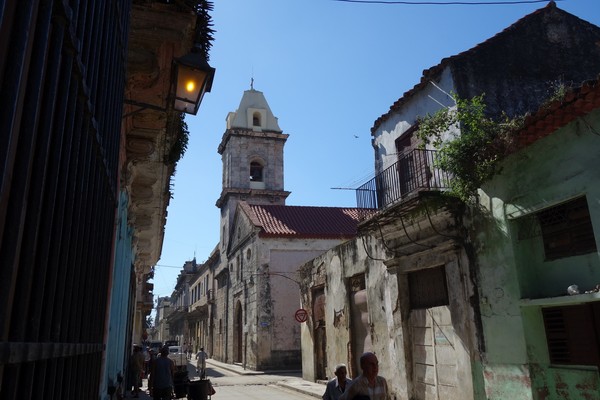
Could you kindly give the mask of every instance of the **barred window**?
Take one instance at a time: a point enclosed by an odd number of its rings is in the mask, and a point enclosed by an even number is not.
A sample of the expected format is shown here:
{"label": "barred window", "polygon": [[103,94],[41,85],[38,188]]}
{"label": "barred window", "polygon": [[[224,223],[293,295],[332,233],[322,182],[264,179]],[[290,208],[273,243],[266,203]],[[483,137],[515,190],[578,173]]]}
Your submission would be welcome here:
{"label": "barred window", "polygon": [[550,362],[554,364],[577,365],[600,365],[599,348],[598,344],[600,335],[598,323],[600,319],[600,302],[594,302],[580,305],[543,308],[542,311]]}
{"label": "barred window", "polygon": [[410,304],[411,309],[421,309],[447,305],[449,304],[448,292],[446,279],[445,266],[442,265],[437,267],[424,269],[408,273],[408,280]]}
{"label": "barred window", "polygon": [[587,203],[585,196],[572,201],[552,207],[537,214],[541,230],[543,240],[545,256],[546,260],[553,260],[566,257],[590,253],[596,251],[596,245],[593,228]]}

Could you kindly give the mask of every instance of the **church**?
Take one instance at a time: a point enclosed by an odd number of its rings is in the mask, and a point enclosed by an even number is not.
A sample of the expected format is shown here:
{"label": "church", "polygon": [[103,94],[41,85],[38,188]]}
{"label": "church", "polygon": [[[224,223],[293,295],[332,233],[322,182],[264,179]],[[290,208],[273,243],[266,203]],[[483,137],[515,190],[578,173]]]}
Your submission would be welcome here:
{"label": "church", "polygon": [[356,237],[359,210],[355,208],[297,206],[285,205],[290,192],[284,189],[284,146],[289,135],[283,133],[263,94],[252,86],[244,92],[237,111],[229,113],[226,119],[226,129],[217,151],[222,157],[222,191],[216,203],[221,212],[220,224],[219,261],[213,272],[213,294],[207,332],[212,350],[211,358],[228,363],[238,363],[249,369],[256,370],[301,369],[300,323],[294,317],[300,306],[300,295],[298,267],[339,244]]}

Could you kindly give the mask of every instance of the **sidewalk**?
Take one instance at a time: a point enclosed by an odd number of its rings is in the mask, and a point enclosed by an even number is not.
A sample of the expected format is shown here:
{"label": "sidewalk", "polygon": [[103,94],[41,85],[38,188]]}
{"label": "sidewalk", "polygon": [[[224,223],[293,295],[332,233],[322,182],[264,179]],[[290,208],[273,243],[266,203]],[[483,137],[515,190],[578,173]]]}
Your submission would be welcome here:
{"label": "sidewalk", "polygon": [[264,374],[275,375],[282,375],[281,380],[277,382],[277,385],[295,391],[318,398],[321,398],[325,390],[325,384],[307,381],[302,379],[301,375],[301,371],[296,370],[290,371],[284,371],[280,370],[274,371],[257,371],[245,369],[239,364],[230,364],[224,363],[211,359],[207,359],[207,366],[213,366],[243,375],[260,375]]}

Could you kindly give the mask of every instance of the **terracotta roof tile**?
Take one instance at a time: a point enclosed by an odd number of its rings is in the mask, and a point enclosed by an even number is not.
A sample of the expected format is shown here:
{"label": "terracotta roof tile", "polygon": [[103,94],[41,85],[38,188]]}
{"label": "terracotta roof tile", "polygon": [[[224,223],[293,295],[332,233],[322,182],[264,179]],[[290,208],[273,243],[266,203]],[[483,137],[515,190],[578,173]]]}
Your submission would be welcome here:
{"label": "terracotta roof tile", "polygon": [[579,87],[571,89],[564,97],[562,101],[554,101],[541,107],[536,113],[526,118],[524,126],[519,132],[517,138],[517,149],[523,148],[548,135],[578,118],[587,114],[593,110],[600,108],[600,75],[598,79],[585,82]]}
{"label": "terracotta roof tile", "polygon": [[266,237],[325,238],[351,238],[356,236],[359,217],[359,209],[355,208],[304,206],[264,205],[254,205],[243,202],[239,203],[254,225],[261,228],[261,236]]}

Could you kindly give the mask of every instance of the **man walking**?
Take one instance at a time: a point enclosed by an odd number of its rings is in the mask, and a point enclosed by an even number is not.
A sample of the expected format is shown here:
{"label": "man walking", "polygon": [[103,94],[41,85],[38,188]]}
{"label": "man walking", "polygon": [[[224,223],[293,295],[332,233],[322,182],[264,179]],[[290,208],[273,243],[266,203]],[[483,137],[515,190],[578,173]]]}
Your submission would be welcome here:
{"label": "man walking", "polygon": [[346,365],[342,364],[336,365],[334,373],[337,377],[327,382],[326,390],[322,397],[325,400],[338,400],[345,391],[352,381],[351,379],[347,378],[347,370]]}
{"label": "man walking", "polygon": [[375,354],[371,352],[365,352],[360,359],[360,365],[362,372],[352,383],[340,398],[340,400],[354,400],[359,398],[374,400],[390,400],[388,385],[386,379],[378,375],[378,360]]}
{"label": "man walking", "polygon": [[197,370],[200,375],[200,379],[205,379],[206,375],[206,360],[208,357],[206,353],[205,354],[204,349],[205,348],[201,347],[199,352],[196,354],[197,366]]}

